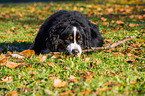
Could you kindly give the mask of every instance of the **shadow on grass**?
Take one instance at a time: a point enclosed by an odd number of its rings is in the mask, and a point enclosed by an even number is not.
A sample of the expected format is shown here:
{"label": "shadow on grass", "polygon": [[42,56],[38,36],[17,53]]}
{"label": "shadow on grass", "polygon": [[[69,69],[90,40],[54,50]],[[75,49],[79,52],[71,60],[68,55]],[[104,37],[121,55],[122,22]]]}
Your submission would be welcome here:
{"label": "shadow on grass", "polygon": [[15,41],[11,43],[0,43],[0,53],[4,53],[4,54],[8,52],[8,51],[13,52],[15,51],[20,52],[24,50],[29,49],[32,45],[34,43],[26,42],[17,42]]}

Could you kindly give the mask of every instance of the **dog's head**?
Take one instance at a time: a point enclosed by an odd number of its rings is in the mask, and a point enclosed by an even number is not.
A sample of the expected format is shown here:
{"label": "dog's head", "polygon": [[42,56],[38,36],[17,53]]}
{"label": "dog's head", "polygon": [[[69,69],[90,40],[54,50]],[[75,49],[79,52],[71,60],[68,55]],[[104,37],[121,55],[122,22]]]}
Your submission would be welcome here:
{"label": "dog's head", "polygon": [[82,49],[93,47],[102,46],[103,42],[103,39],[100,33],[99,32],[98,27],[95,25],[91,25],[87,27],[82,26],[77,24],[69,24],[67,25],[62,27],[56,28],[55,32],[58,32],[54,34],[50,34],[52,35],[50,40],[49,43],[49,47],[50,45],[49,49],[52,51],[61,51],[69,53],[71,55],[76,55],[77,53],[82,54]]}
{"label": "dog's head", "polygon": [[73,25],[71,25],[67,27],[64,32],[61,33],[58,40],[58,47],[56,47],[60,50],[58,51],[62,51],[62,50],[67,52],[71,55],[76,55],[77,53],[81,54],[82,53],[82,49],[84,45],[84,37],[82,33],[84,33],[82,29],[81,28],[81,27]]}

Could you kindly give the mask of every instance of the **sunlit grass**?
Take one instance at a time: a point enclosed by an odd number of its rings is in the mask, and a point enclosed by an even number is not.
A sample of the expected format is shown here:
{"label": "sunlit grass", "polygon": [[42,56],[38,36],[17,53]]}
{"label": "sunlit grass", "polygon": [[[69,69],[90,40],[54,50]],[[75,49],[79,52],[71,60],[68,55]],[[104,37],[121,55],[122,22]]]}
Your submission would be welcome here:
{"label": "sunlit grass", "polygon": [[[67,57],[63,55],[55,59],[48,57],[44,62],[41,58],[45,55],[26,57],[22,59],[12,58],[7,58],[13,62],[18,62],[30,65],[12,69],[5,66],[0,65],[0,82],[7,77],[13,77],[9,83],[8,81],[0,83],[0,95],[5,95],[11,92],[17,91],[19,95],[58,95],[64,92],[67,92],[62,95],[81,95],[85,94],[90,96],[95,95],[144,95],[145,91],[145,78],[144,80],[145,72],[145,50],[144,37],[145,39],[144,30],[145,32],[144,23],[144,6],[140,5],[135,7],[127,5],[105,4],[107,5],[84,2],[78,2],[74,3],[68,2],[52,2],[50,3],[36,3],[14,4],[0,4],[0,48],[5,49],[0,54],[7,54],[7,52],[18,53],[21,51],[28,49],[30,45],[34,42],[35,37],[40,27],[46,18],[55,12],[62,9],[71,10],[76,10],[82,12],[89,20],[98,25],[101,33],[105,40],[104,46],[108,45],[131,36],[138,36],[139,38],[126,42],[112,49],[93,52],[91,53],[85,53],[80,57]],[[60,88],[54,87],[53,81],[57,78],[67,82],[67,85]],[[73,81],[69,78],[74,75],[75,79]],[[117,23],[120,19],[123,23]],[[139,24],[137,25],[129,25],[130,24]]]}

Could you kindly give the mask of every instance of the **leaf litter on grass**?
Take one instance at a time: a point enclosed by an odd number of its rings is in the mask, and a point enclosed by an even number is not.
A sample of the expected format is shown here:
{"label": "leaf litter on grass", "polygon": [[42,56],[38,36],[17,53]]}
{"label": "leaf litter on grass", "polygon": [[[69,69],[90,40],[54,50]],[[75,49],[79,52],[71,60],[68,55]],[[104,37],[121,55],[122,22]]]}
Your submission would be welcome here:
{"label": "leaf litter on grass", "polygon": [[[110,94],[118,94],[116,95],[125,94],[129,95],[138,94],[144,94],[144,78],[145,72],[144,65],[145,56],[144,32],[145,10],[144,6],[140,5],[133,6],[131,5],[110,4],[108,3],[104,5],[103,4],[89,3],[76,3],[75,5],[71,3],[58,3],[52,2],[50,3],[36,3],[13,5],[13,4],[5,8],[5,4],[1,5],[0,3],[1,10],[0,17],[0,36],[1,40],[0,49],[0,62],[1,72],[0,83],[3,88],[9,88],[6,92],[7,95],[11,95],[15,94],[26,95],[34,94],[38,95],[45,95],[50,93],[56,95],[73,95],[77,94],[86,95],[91,94],[95,95]],[[88,16],[88,19],[95,24],[99,25],[100,31],[105,39],[105,45],[111,44],[115,42],[130,36],[139,36],[139,38],[129,41],[120,45],[115,48],[108,50],[104,50],[90,54],[84,54],[78,57],[70,56],[66,57],[62,55],[55,55],[51,58],[47,57],[48,56],[42,54],[38,56],[37,55],[33,56],[35,54],[33,50],[27,50],[31,44],[24,44],[28,42],[32,43],[40,27],[46,18],[55,12],[62,9],[73,10],[79,11]],[[0,95],[5,93],[5,91],[0,90]],[[32,66],[28,66],[28,64],[33,64]],[[21,84],[21,88],[17,87]],[[19,90],[20,89],[20,93],[17,93]]]}

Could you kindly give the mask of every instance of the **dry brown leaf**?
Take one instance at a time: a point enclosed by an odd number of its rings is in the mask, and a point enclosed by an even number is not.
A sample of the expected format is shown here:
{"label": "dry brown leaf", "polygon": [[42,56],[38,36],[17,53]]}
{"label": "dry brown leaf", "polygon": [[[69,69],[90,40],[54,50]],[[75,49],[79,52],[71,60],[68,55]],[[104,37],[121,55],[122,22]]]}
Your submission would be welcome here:
{"label": "dry brown leaf", "polygon": [[111,86],[109,87],[114,86],[121,86],[119,84],[115,83],[112,82],[112,83],[107,82],[103,85],[106,86]]}
{"label": "dry brown leaf", "polygon": [[4,64],[1,64],[2,63],[8,62],[7,61],[7,59],[5,58],[1,60],[0,60],[0,64],[3,65]]}
{"label": "dry brown leaf", "polygon": [[116,21],[117,24],[124,24],[124,22],[120,20]]}
{"label": "dry brown leaf", "polygon": [[57,54],[59,55],[53,55],[51,58],[55,59],[61,56],[62,55]]}
{"label": "dry brown leaf", "polygon": [[107,21],[107,18],[102,17],[101,20],[103,21]]}
{"label": "dry brown leaf", "polygon": [[17,91],[13,91],[13,92],[8,93],[5,95],[17,96],[18,96],[18,92]]}
{"label": "dry brown leaf", "polygon": [[101,25],[104,26],[108,25],[108,22],[105,22]]}
{"label": "dry brown leaf", "polygon": [[20,63],[11,62],[7,61],[6,66],[13,69],[14,68],[15,68],[20,65],[22,64]]}
{"label": "dry brown leaf", "polygon": [[114,9],[113,8],[110,8],[106,9],[109,13],[114,11]]}
{"label": "dry brown leaf", "polygon": [[132,27],[139,26],[139,24],[134,24],[130,23],[129,26]]}
{"label": "dry brown leaf", "polygon": [[63,87],[67,85],[67,82],[65,81],[63,81],[58,78],[56,79],[54,79],[53,83],[54,87]]}
{"label": "dry brown leaf", "polygon": [[34,50],[27,49],[29,50],[25,50],[19,53],[27,56],[31,56],[36,53],[35,52]]}
{"label": "dry brown leaf", "polygon": [[107,82],[103,85],[105,86],[106,85],[110,85],[112,83]]}
{"label": "dry brown leaf", "polygon": [[99,91],[101,91],[105,92],[107,90],[104,88],[100,88]]}
{"label": "dry brown leaf", "polygon": [[0,57],[0,62],[3,58],[4,59],[7,57],[3,54],[1,54]]}
{"label": "dry brown leaf", "polygon": [[81,92],[81,95],[85,94],[89,94],[90,92],[91,91],[87,90],[83,92]]}
{"label": "dry brown leaf", "polygon": [[132,68],[138,68],[138,66],[137,65],[133,65]]}

